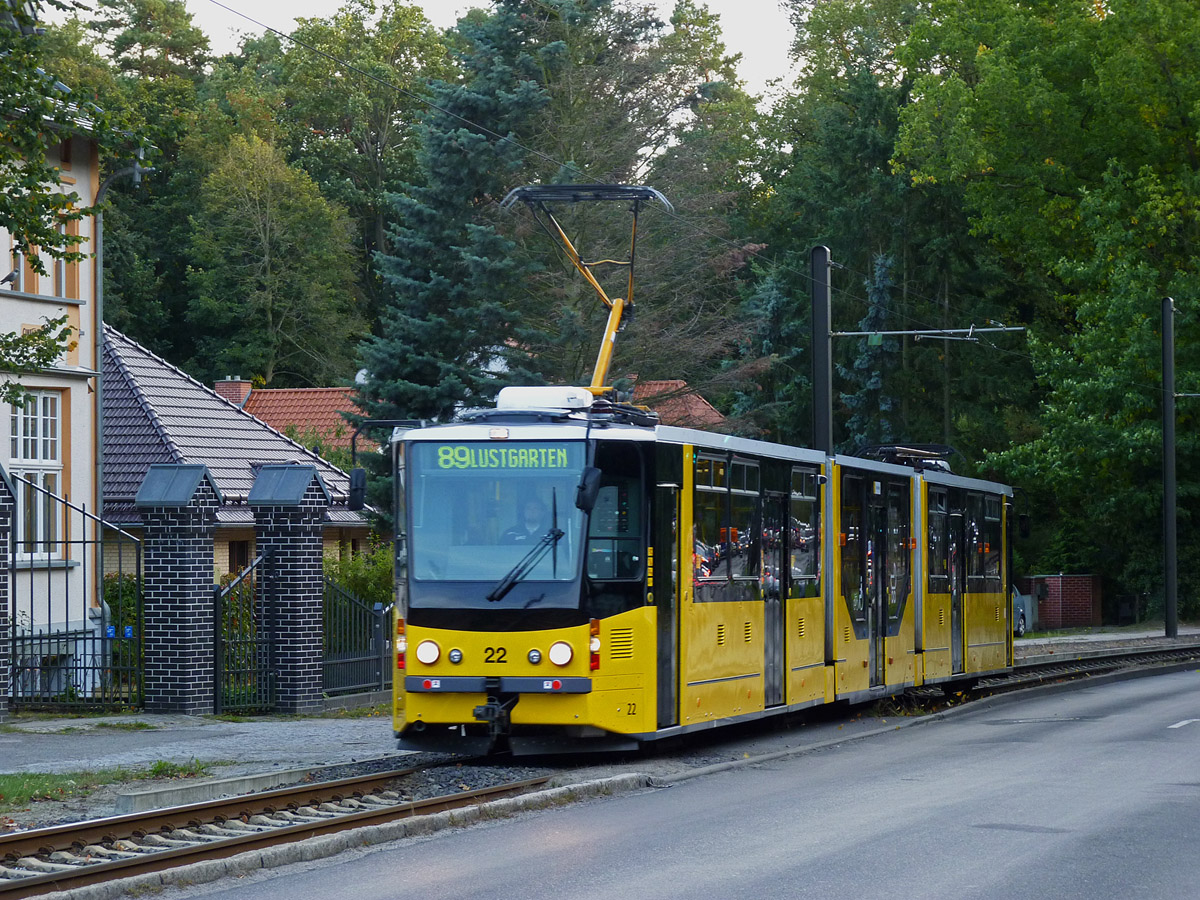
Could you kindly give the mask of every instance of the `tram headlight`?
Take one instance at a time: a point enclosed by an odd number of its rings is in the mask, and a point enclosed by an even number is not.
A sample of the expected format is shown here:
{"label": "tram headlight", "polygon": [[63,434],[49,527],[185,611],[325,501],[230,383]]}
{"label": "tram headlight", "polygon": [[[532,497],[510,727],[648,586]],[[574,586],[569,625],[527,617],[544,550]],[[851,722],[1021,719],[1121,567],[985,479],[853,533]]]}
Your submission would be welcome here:
{"label": "tram headlight", "polygon": [[449,650],[448,657],[449,661],[453,664],[457,664],[461,663],[463,656],[462,651],[457,648]]}
{"label": "tram headlight", "polygon": [[416,656],[419,662],[428,665],[435,663],[438,659],[440,655],[440,649],[437,643],[431,640],[424,640],[417,645],[416,652]]}
{"label": "tram headlight", "polygon": [[573,657],[573,650],[570,644],[562,641],[557,641],[550,647],[548,655],[551,662],[558,666],[564,666],[568,664]]}
{"label": "tram headlight", "polygon": [[601,641],[599,636],[593,636],[590,638],[589,649],[591,653],[599,653],[601,646]]}
{"label": "tram headlight", "polygon": [[528,654],[528,661],[532,664],[536,665],[540,663],[542,659],[541,651],[537,649],[531,649]]}

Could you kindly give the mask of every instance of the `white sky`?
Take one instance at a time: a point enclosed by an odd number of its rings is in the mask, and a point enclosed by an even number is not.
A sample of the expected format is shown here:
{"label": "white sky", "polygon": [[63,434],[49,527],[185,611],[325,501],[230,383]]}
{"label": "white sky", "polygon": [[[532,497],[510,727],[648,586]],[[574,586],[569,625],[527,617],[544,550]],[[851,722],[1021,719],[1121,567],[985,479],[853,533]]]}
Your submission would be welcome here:
{"label": "white sky", "polygon": [[[707,0],[708,8],[719,15],[728,50],[732,53],[742,53],[741,74],[751,92],[762,93],[768,81],[787,75],[789,70],[787,51],[793,36],[793,30],[778,0]],[[290,32],[296,17],[326,17],[332,15],[342,4],[336,0],[220,0],[224,5],[285,33]],[[259,31],[257,27],[209,0],[186,0],[186,5],[198,26],[208,35],[214,52],[224,52],[236,48],[238,33]],[[485,0],[472,3],[461,0],[416,0],[432,23],[439,27],[451,27],[460,15],[472,6],[486,6]],[[667,21],[674,0],[652,0],[659,8],[661,17]]]}

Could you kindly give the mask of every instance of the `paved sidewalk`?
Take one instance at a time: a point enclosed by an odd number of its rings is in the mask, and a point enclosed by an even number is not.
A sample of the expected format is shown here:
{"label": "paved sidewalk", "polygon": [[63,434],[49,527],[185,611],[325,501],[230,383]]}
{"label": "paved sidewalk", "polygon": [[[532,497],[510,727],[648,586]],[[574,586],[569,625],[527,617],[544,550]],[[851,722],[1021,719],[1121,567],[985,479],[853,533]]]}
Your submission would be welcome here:
{"label": "paved sidewalk", "polygon": [[[263,717],[247,721],[231,722],[208,717],[139,714],[80,718],[30,719],[15,715],[0,730],[0,773],[39,772],[66,772],[121,767],[146,767],[160,760],[183,764],[193,760],[217,764],[211,771],[216,778],[352,762],[396,753],[390,716],[319,718]],[[148,728],[129,729],[136,723],[144,723]]]}

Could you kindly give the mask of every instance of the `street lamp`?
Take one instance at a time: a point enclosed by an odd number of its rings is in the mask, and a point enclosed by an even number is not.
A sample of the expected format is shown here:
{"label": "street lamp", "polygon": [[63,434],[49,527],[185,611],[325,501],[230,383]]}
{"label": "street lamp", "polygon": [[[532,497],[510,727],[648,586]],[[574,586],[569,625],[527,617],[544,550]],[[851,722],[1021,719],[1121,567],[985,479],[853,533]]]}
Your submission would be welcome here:
{"label": "street lamp", "polygon": [[140,185],[142,173],[153,173],[154,168],[140,165],[145,153],[140,146],[137,151],[137,161],[131,166],[114,171],[101,183],[92,202],[95,209],[95,300],[94,363],[96,370],[95,388],[97,417],[96,424],[96,450],[95,473],[98,504],[102,514],[104,497],[103,478],[103,333],[104,323],[103,213],[101,207],[110,184],[118,177],[131,176],[135,185]]}

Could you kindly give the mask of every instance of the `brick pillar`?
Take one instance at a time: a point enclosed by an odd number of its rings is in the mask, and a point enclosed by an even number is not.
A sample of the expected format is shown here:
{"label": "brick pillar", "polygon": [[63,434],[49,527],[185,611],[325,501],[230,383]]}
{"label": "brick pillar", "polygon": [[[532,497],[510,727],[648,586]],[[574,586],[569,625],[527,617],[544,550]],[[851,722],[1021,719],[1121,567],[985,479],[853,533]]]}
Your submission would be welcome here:
{"label": "brick pillar", "polygon": [[8,714],[8,702],[11,678],[10,607],[9,585],[10,546],[10,533],[15,505],[14,492],[6,472],[0,466],[0,724],[7,720]]}
{"label": "brick pillar", "polygon": [[145,709],[149,712],[198,715],[214,713],[214,535],[216,514],[222,500],[204,465],[155,465],[146,475],[136,501],[143,520],[144,650]]}
{"label": "brick pillar", "polygon": [[283,465],[262,467],[247,501],[254,513],[257,552],[273,551],[275,579],[274,654],[276,674],[276,709],[282,712],[303,713],[321,710],[323,697],[322,646],[324,581],[323,576],[323,522],[331,498],[314,466]]}

